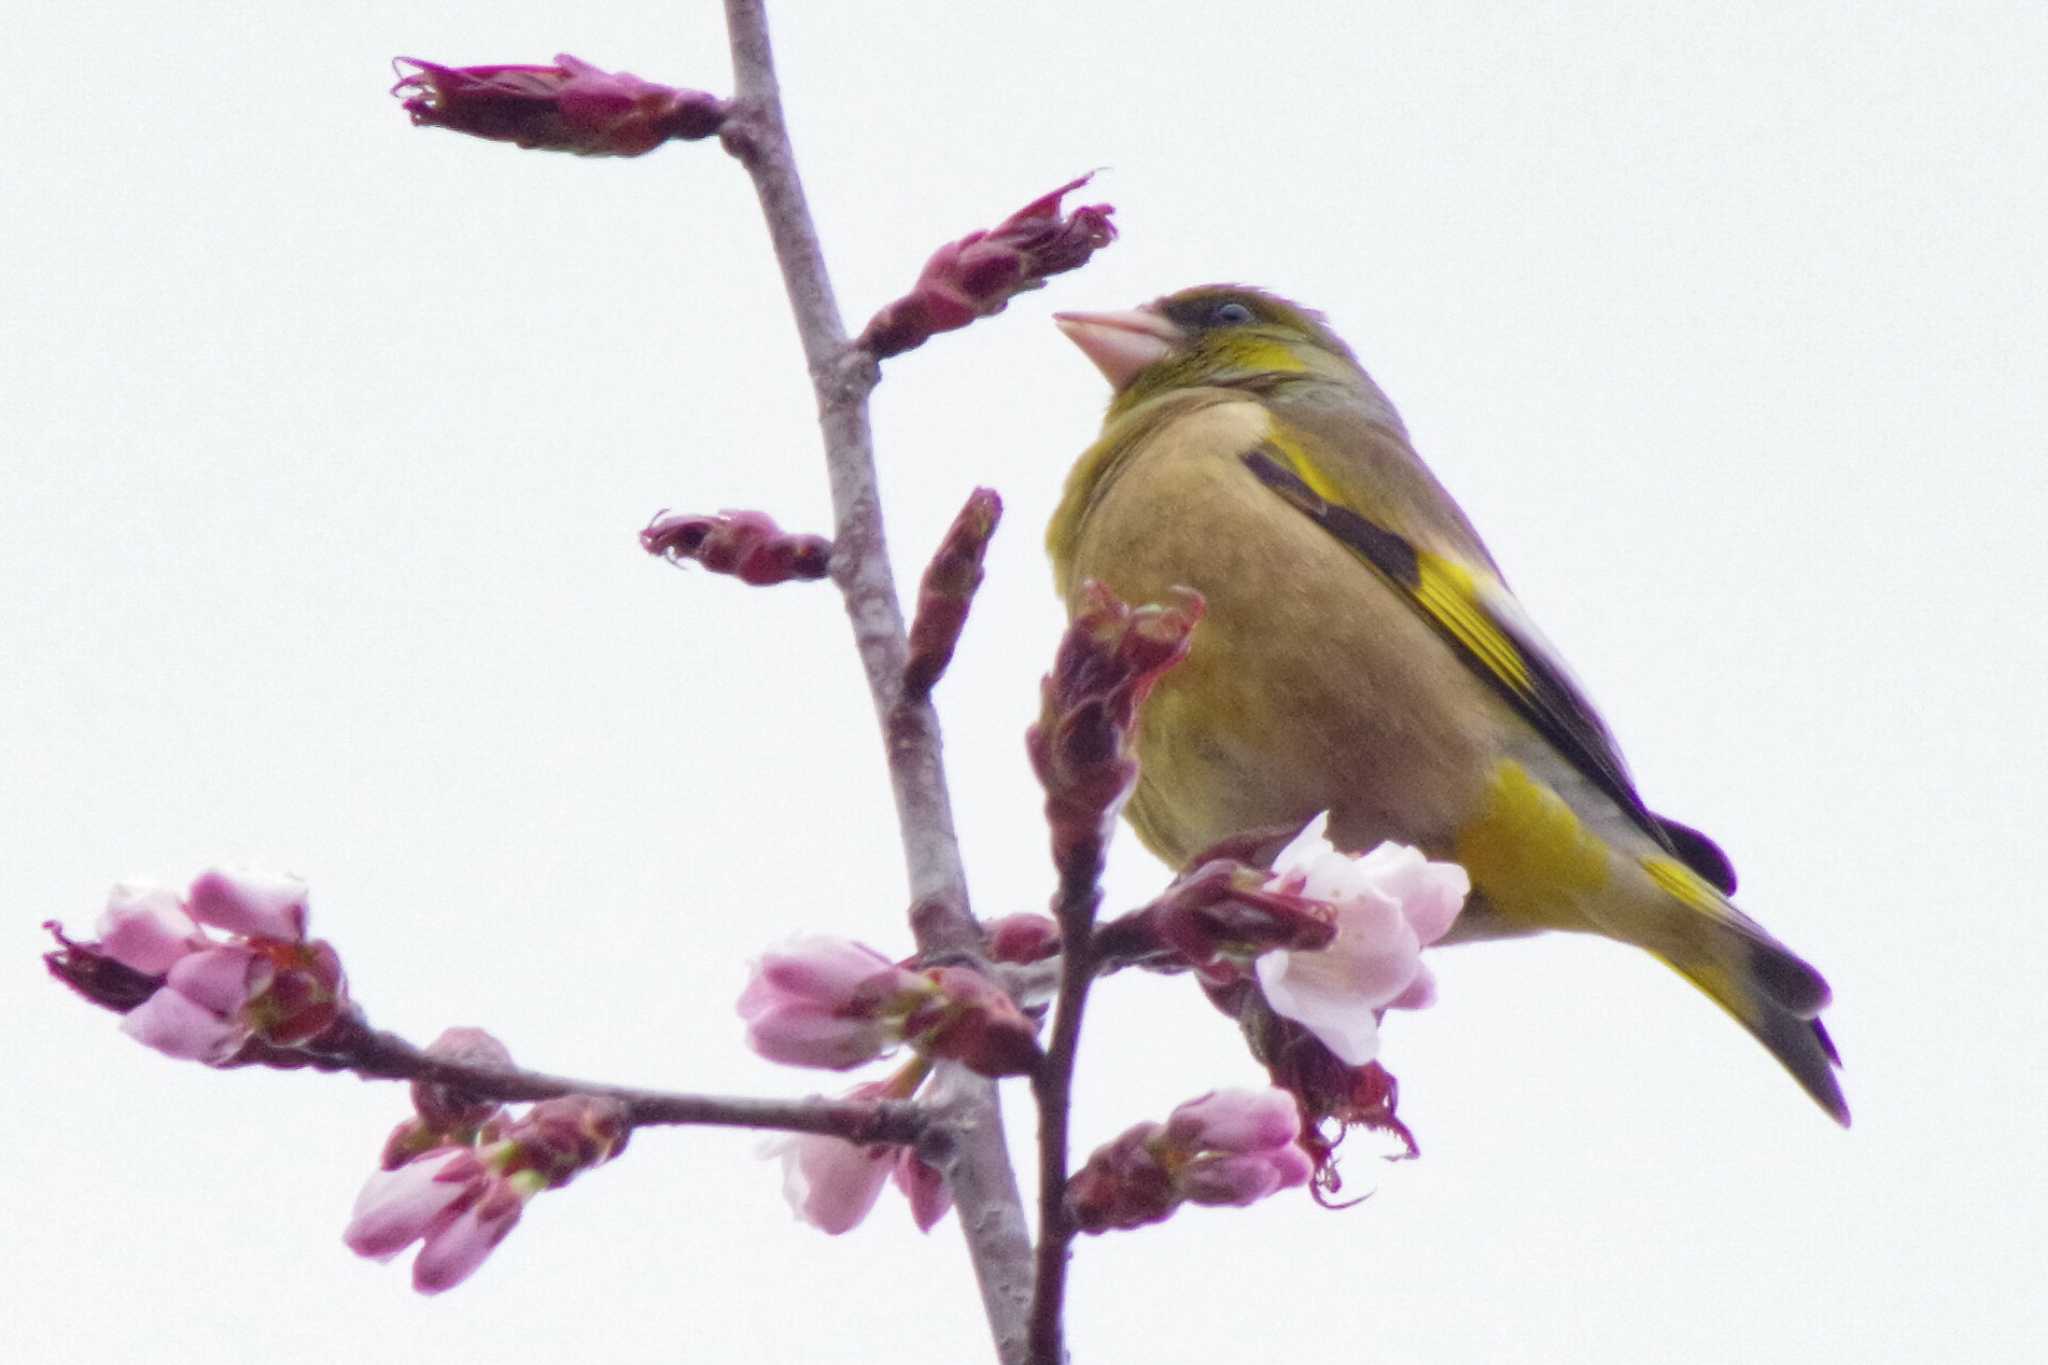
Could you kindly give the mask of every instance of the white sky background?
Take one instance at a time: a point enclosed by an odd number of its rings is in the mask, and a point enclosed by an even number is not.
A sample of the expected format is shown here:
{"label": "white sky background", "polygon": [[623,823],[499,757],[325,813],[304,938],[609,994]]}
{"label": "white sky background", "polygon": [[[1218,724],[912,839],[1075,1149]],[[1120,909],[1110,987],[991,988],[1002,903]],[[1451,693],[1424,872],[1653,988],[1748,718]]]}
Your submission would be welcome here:
{"label": "white sky background", "polygon": [[[940,692],[969,874],[983,913],[1042,907],[1051,881],[1021,734],[1060,624],[1039,539],[1066,467],[1095,431],[1105,387],[1046,321],[1052,308],[1120,306],[1209,279],[1264,283],[1325,309],[1382,382],[1548,632],[1603,702],[1651,803],[1714,833],[1743,871],[1743,904],[1828,972],[1856,1129],[1837,1132],[1738,1028],[1647,958],[1592,941],[1522,942],[1439,954],[1442,1004],[1385,1029],[1424,1160],[1383,1168],[1359,1145],[1346,1173],[1375,1199],[1337,1215],[1296,1196],[1080,1245],[1071,1318],[1077,1361],[2022,1361],[2044,1349],[2042,1101],[2041,716],[2048,10],[2004,5],[1267,5],[1212,21],[1192,5],[780,4],[775,26],[800,157],[850,324],[903,289],[929,250],[1095,165],[1125,237],[1084,271],[891,365],[874,410],[899,572],[910,576],[971,485],[999,487],[1010,509],[959,658]],[[897,1199],[841,1241],[792,1223],[752,1134],[646,1131],[621,1160],[546,1198],[470,1284],[432,1301],[337,1240],[404,1092],[336,1077],[206,1071],[148,1054],[41,977],[39,919],[87,929],[116,877],[180,879],[221,858],[300,872],[372,1018],[423,1041],[453,1022],[488,1025],[530,1066],[677,1088],[793,1095],[844,1081],[772,1067],[744,1052],[732,1007],[749,954],[798,930],[840,930],[903,951],[901,874],[876,740],[835,594],[820,584],[764,592],[647,561],[633,536],[656,508],[762,507],[793,527],[828,530],[826,491],[799,353],[744,174],[711,144],[592,164],[412,129],[384,90],[393,53],[464,62],[543,60],[558,49],[674,83],[730,88],[716,5],[43,6],[9,24],[17,58],[0,236],[0,843],[0,901],[13,919],[0,1356],[12,1360],[977,1360],[987,1349],[954,1223],[921,1239]],[[1259,1079],[1233,1030],[1184,982],[1116,979],[1095,1000],[1079,1079],[1078,1152],[1207,1088]],[[1110,874],[1112,907],[1141,901],[1163,872],[1126,837]]]}

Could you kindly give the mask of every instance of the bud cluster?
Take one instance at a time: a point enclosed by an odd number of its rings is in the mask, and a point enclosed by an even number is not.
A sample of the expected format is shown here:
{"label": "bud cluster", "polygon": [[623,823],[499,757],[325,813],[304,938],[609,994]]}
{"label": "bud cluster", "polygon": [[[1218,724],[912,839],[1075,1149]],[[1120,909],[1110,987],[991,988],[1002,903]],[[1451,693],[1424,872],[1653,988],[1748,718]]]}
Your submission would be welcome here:
{"label": "bud cluster", "polygon": [[[387,1262],[416,1242],[422,1245],[413,1265],[413,1284],[420,1293],[438,1293],[465,1280],[518,1223],[528,1202],[540,1191],[564,1187],[577,1175],[617,1156],[631,1134],[625,1106],[614,1098],[570,1094],[538,1102],[516,1117],[497,1103],[440,1083],[421,1081],[412,1086],[417,1115],[400,1124],[387,1141],[378,1171],[363,1185],[343,1239],[359,1255]],[[428,1049],[429,1054],[466,1062],[510,1066],[509,1051],[481,1029],[450,1029]]]}
{"label": "bud cluster", "polygon": [[115,886],[97,926],[98,941],[74,942],[57,933],[62,949],[45,957],[53,973],[94,1002],[123,1012],[122,1032],[168,1056],[225,1065],[252,1039],[280,1047],[296,1047],[321,1037],[349,1011],[344,974],[332,945],[307,938],[307,886],[298,879],[214,868],[197,877],[184,894],[153,884],[125,883]]}

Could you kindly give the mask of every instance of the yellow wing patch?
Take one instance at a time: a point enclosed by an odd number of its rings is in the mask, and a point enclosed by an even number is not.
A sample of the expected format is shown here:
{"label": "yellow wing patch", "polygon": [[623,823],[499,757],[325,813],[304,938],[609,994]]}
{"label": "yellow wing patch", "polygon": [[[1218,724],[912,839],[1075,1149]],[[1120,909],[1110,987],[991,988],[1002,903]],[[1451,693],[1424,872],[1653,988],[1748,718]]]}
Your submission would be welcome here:
{"label": "yellow wing patch", "polygon": [[1474,571],[1456,561],[1428,553],[1420,553],[1417,564],[1419,581],[1413,592],[1417,601],[1493,674],[1508,683],[1525,700],[1534,701],[1531,673],[1520,651],[1480,605]]}
{"label": "yellow wing patch", "polygon": [[1612,876],[1611,853],[1604,841],[1584,825],[1566,802],[1517,762],[1503,759],[1494,769],[1482,809],[1458,834],[1454,855],[1498,914],[1531,924],[1573,928],[1584,921],[1575,904],[1605,888]]}

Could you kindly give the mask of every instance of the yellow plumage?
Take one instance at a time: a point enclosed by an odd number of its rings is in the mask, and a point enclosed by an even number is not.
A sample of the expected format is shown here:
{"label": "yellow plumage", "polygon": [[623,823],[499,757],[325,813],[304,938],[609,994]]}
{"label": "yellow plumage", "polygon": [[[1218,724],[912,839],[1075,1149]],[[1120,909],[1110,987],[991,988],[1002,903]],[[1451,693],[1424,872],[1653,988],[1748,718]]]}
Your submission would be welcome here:
{"label": "yellow plumage", "polygon": [[1605,725],[1506,588],[1478,536],[1414,451],[1392,405],[1316,315],[1262,291],[1216,285],[1185,291],[1129,313],[1061,315],[1061,325],[1117,388],[1101,437],[1077,462],[1047,536],[1059,588],[1072,609],[1086,580],[1101,580],[1127,601],[1161,600],[1177,584],[1203,592],[1209,607],[1188,659],[1165,678],[1139,717],[1140,782],[1126,812],[1143,841],[1175,867],[1229,834],[1299,825],[1328,809],[1333,842],[1358,851],[1391,838],[1465,865],[1475,892],[1452,937],[1486,938],[1554,929],[1595,933],[1649,949],[1701,988],[1761,1040],[1830,1114],[1847,1123],[1833,1048],[1815,1017],[1829,997],[1821,977],[1728,902],[1734,874],[1711,840],[1644,807]]}

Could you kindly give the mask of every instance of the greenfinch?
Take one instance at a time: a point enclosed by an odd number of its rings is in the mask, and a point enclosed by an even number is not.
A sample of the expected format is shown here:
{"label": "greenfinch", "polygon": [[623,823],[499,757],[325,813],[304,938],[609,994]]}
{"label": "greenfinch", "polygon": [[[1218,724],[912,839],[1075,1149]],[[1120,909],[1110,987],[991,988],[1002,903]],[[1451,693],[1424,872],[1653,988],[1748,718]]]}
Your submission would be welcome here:
{"label": "greenfinch", "polygon": [[1849,1123],[1835,1049],[1817,1016],[1831,996],[1821,975],[1731,903],[1735,872],[1711,839],[1646,807],[1612,737],[1584,692],[1517,603],[1472,525],[1416,453],[1395,407],[1318,314],[1260,289],[1218,285],[1188,289],[1132,311],[1056,314],[1056,321],[1114,387],[1102,434],[1073,467],[1047,536],[1059,590],[1075,612],[1091,579],[1131,602],[1160,600],[1178,584],[1200,591],[1208,607],[1187,659],[1163,679],[1142,710],[1135,739],[1141,774],[1125,813],[1145,844],[1176,868],[1230,835],[1298,827],[1325,810],[1333,843],[1356,852],[1390,839],[1464,866],[1474,889],[1452,937],[1478,940],[1553,930],[1593,933],[1643,948],[1674,968],[1748,1029],[1835,1120]]}

